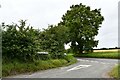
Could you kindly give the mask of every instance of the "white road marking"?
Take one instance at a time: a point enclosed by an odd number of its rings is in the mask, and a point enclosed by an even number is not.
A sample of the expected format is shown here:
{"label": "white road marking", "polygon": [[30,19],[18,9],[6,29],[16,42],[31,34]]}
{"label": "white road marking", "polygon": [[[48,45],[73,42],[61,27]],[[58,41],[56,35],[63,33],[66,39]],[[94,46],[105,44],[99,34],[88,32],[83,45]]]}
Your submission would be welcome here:
{"label": "white road marking", "polygon": [[98,61],[94,61],[96,63],[100,63]]}
{"label": "white road marking", "polygon": [[84,61],[91,62],[89,60],[77,59],[79,61]]}
{"label": "white road marking", "polygon": [[67,67],[62,67],[59,69],[65,69],[69,67]]}
{"label": "white road marking", "polygon": [[102,64],[106,64],[108,63],[100,62]]}
{"label": "white road marking", "polygon": [[109,63],[102,62],[90,60],[78,59],[76,60],[82,61],[93,62],[103,64],[111,64]]}
{"label": "white road marking", "polygon": [[68,71],[77,70],[83,68],[85,68],[90,66],[92,65],[79,65],[77,66],[67,70]]}

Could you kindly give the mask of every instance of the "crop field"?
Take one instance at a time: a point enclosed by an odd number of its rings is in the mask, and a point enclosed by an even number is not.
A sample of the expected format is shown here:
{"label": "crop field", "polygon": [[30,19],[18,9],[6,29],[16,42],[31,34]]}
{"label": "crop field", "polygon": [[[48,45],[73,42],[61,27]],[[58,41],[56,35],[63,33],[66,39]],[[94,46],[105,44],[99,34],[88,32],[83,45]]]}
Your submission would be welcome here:
{"label": "crop field", "polygon": [[116,52],[120,51],[120,49],[111,49],[107,50],[95,50],[92,52]]}
{"label": "crop field", "polygon": [[94,58],[107,58],[116,59],[120,59],[120,52],[119,54],[118,49],[114,49],[112,50],[94,50],[93,53],[88,53],[76,55],[74,56],[79,57]]}

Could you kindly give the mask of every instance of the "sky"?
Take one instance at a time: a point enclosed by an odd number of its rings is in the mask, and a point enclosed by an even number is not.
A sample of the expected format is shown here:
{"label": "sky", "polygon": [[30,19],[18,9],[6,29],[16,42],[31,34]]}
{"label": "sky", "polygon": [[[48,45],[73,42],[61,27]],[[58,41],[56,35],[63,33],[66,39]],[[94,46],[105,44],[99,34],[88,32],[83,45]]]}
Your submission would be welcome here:
{"label": "sky", "polygon": [[[100,30],[99,28],[99,33],[96,37],[96,40],[99,40],[99,43],[97,48],[103,48],[117,47],[118,45],[118,4],[119,0],[0,0],[0,6],[1,4],[0,13],[0,23],[5,22],[6,24],[10,24],[13,23],[11,22],[18,23],[19,20],[24,19],[22,20],[27,20],[28,25],[34,26],[35,29],[40,29],[49,27],[47,26],[50,25],[55,25],[61,21],[61,19],[62,15],[66,13],[67,10],[69,10],[71,5],[79,4],[81,3],[83,4],[91,7],[91,9],[97,9],[101,8],[101,13],[104,17],[105,19],[102,24]],[[69,46],[67,45],[64,47],[69,48]]]}

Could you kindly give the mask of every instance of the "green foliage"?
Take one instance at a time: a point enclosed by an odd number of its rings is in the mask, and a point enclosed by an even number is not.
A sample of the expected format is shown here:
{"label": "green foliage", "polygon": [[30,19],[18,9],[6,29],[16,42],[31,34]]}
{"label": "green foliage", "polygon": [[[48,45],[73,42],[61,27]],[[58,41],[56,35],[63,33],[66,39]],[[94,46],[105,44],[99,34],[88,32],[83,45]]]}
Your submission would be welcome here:
{"label": "green foliage", "polygon": [[49,54],[40,54],[36,56],[36,59],[41,60],[47,60],[51,59],[51,55]]}
{"label": "green foliage", "polygon": [[14,61],[11,63],[3,64],[2,73],[2,75],[3,77],[13,75],[24,73],[30,72],[34,72],[40,70],[44,70],[54,68],[68,65],[72,64],[76,62],[76,60],[74,57],[72,61],[71,59],[71,62],[66,61],[68,60],[62,59],[54,59],[50,60],[52,59],[48,60],[43,61],[45,60],[38,60],[33,63],[29,62],[24,63],[22,62]]}
{"label": "green foliage", "polygon": [[69,38],[67,42],[71,42],[71,47],[75,53],[82,53],[83,51],[84,50],[88,52],[89,51],[93,49],[93,47],[96,47],[98,43],[98,40],[95,40],[95,36],[99,33],[98,32],[100,25],[104,19],[100,12],[100,9],[91,10],[89,6],[84,5],[83,6],[81,2],[79,5],[73,5],[70,7],[70,11],[69,9],[62,18],[63,21],[60,22],[59,25],[63,25],[67,27],[69,32],[68,35],[69,35],[68,39]]}
{"label": "green foliage", "polygon": [[73,53],[75,52],[71,49],[73,48],[70,48],[66,50],[67,55],[68,54]]}
{"label": "green foliage", "polygon": [[52,25],[47,28],[49,29],[45,29],[42,33],[41,31],[41,35],[38,37],[40,37],[39,40],[41,47],[40,45],[40,49],[42,49],[44,51],[48,51],[51,55],[52,58],[61,58],[65,55],[63,55],[64,51],[64,44],[66,40],[64,39],[66,39],[65,32],[65,27],[61,26],[52,26]]}
{"label": "green foliage", "polygon": [[72,59],[76,59],[71,55],[69,53],[66,57],[65,55],[65,59],[69,62],[75,61]]}
{"label": "green foliage", "polygon": [[74,56],[79,57],[94,58],[105,58],[116,59],[120,59],[120,56],[117,55],[120,53],[116,52],[94,52],[92,53],[87,53],[79,55],[77,54]]}
{"label": "green foliage", "polygon": [[[2,46],[3,52],[3,62],[7,62],[15,60],[24,61],[34,61],[38,59],[42,60],[46,60],[52,58],[56,58],[54,59],[60,58],[64,58],[64,44],[66,40],[66,35],[65,37],[66,29],[64,26],[52,26],[52,25],[48,27],[48,29],[43,30],[45,31],[36,30],[29,26],[26,26],[26,21],[21,20],[19,26],[18,24],[6,25],[3,22],[2,24],[3,32],[2,30],[3,36],[2,42],[3,44],[3,48]],[[38,55],[37,52],[39,51],[45,51],[49,52],[49,55]]]}
{"label": "green foliage", "polygon": [[36,35],[36,31],[29,26],[26,26],[26,21],[21,20],[20,23],[20,25],[15,24],[9,25],[2,25],[3,29],[2,34],[2,50],[3,60],[7,60],[7,58],[9,62],[12,59],[17,59],[21,61],[34,61],[36,54],[36,53],[38,50],[37,46],[38,46],[37,36]]}

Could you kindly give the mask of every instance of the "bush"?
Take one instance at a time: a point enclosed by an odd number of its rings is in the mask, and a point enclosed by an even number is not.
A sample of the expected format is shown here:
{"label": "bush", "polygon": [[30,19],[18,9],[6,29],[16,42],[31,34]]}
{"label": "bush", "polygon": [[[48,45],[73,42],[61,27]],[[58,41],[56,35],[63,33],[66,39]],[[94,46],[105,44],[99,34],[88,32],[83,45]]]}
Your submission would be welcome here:
{"label": "bush", "polygon": [[8,61],[12,60],[13,59],[17,59],[21,61],[34,61],[36,54],[36,53],[38,50],[38,43],[36,33],[36,31],[29,26],[26,27],[26,21],[21,20],[20,23],[20,25],[15,24],[9,25],[4,25],[4,24],[2,25],[3,29],[2,34],[3,35],[2,40],[2,49],[3,61],[8,59]]}
{"label": "bush", "polygon": [[[20,23],[20,25],[16,24],[6,25],[3,23],[2,24],[3,29],[2,33],[3,35],[2,42],[3,58],[3,62],[7,62],[6,63],[14,60],[25,61],[34,61],[38,59],[43,60],[47,60],[51,58],[54,59],[60,59],[64,58],[64,44],[66,40],[65,37],[63,38],[65,31],[66,28],[62,26],[52,26],[52,25],[48,27],[48,28],[41,32],[41,31],[33,29],[31,26],[26,26],[26,21],[21,20]],[[36,53],[39,51],[46,51],[50,53],[50,55],[42,55],[38,56]]]}
{"label": "bush", "polygon": [[76,58],[75,58],[71,55],[67,55],[66,57],[65,55],[65,60],[66,60],[71,63],[73,63],[77,62]]}
{"label": "bush", "polygon": [[54,59],[63,58],[64,49],[64,45],[66,38],[65,40],[66,36],[65,38],[66,34],[65,36],[65,30],[66,28],[62,26],[56,26],[50,25],[52,26],[48,26],[48,28],[41,32],[41,35],[39,35],[40,39],[39,40],[41,46],[39,47],[44,51],[46,51],[50,53],[52,59],[53,58]]}

